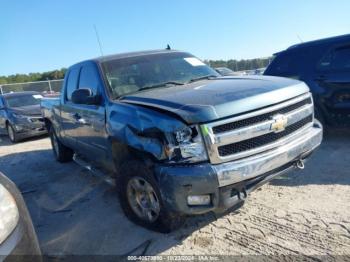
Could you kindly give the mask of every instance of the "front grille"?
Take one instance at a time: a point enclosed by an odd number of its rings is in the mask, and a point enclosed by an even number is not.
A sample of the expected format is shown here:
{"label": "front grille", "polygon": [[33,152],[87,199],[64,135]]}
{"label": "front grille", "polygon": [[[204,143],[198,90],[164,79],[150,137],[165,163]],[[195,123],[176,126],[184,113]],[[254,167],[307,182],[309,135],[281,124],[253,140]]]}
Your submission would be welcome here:
{"label": "front grille", "polygon": [[44,119],[42,118],[30,118],[31,122],[35,123],[38,122],[44,122]]}
{"label": "front grille", "polygon": [[222,133],[239,128],[240,128],[256,124],[271,119],[271,117],[277,114],[285,114],[297,109],[305,105],[313,103],[312,102],[312,101],[310,97],[294,104],[287,106],[283,108],[260,115],[245,119],[234,122],[224,124],[213,127],[213,133],[216,134]]}
{"label": "front grille", "polygon": [[[218,147],[219,156],[223,157],[249,150],[251,150],[268,144],[273,143],[289,135],[313,121],[313,116],[309,114],[309,116],[291,125],[286,127],[284,131],[277,133],[270,133],[239,142],[225,145]],[[295,107],[295,104],[291,105]],[[276,112],[272,113],[276,115]]]}

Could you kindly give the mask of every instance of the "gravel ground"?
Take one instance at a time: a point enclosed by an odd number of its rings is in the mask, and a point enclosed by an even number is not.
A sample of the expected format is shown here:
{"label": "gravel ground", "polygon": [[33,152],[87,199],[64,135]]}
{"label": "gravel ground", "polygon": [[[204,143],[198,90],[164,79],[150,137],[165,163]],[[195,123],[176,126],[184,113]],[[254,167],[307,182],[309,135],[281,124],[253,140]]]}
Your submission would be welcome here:
{"label": "gravel ground", "polygon": [[54,161],[49,140],[46,136],[12,145],[6,137],[0,137],[0,170],[13,180],[23,193],[34,222],[43,253],[52,256],[72,254],[155,255],[197,255],[271,255],[277,260],[286,260],[292,256],[314,260],[326,258],[331,261],[344,255],[350,255],[350,132],[343,130],[333,130],[326,136],[322,146],[307,163],[305,169],[276,179],[251,194],[242,208],[220,217],[216,217],[211,214],[189,218],[182,228],[170,234],[161,234],[149,231],[133,224],[126,219],[119,205],[115,189],[99,177],[95,177],[74,163],[61,164]]}

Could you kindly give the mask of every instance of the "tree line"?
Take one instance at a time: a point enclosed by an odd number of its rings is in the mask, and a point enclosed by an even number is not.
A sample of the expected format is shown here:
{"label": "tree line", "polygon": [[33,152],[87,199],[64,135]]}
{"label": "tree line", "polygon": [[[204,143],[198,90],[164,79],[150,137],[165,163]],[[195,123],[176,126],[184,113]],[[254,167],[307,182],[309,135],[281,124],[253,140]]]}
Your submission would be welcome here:
{"label": "tree line", "polygon": [[[234,71],[252,70],[254,69],[266,67],[270,63],[271,57],[266,58],[247,59],[237,60],[232,59],[228,60],[205,60],[204,62],[213,67],[227,67]],[[29,82],[49,80],[63,79],[65,74],[67,70],[65,67],[60,69],[41,73],[17,74],[6,76],[0,76],[0,84],[20,83]]]}
{"label": "tree line", "polygon": [[228,60],[205,60],[205,62],[209,65],[214,68],[217,67],[225,67],[229,68],[234,71],[240,71],[257,69],[266,67],[270,62],[272,58],[273,57],[268,57],[266,58],[245,59],[237,60],[232,59]]}
{"label": "tree line", "polygon": [[0,76],[0,84],[20,83],[29,82],[39,81],[52,80],[63,79],[65,74],[67,70],[66,68],[62,68],[58,70],[49,71],[41,73],[18,74],[17,74],[6,76]]}

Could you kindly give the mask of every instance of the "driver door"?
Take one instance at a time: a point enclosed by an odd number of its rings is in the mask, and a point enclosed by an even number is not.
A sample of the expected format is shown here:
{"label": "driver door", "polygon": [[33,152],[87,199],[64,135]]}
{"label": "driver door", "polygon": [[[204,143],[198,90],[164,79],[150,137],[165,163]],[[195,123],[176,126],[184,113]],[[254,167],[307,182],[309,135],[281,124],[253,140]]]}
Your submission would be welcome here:
{"label": "driver door", "polygon": [[[77,132],[77,149],[78,153],[91,160],[98,163],[102,163],[105,161],[108,148],[107,145],[107,135],[105,122],[106,114],[104,103],[102,100],[98,105],[76,104],[74,106],[75,115]],[[102,84],[97,67],[94,63],[89,61],[83,64],[80,73],[78,89],[85,88],[91,89],[93,95],[101,95]]]}

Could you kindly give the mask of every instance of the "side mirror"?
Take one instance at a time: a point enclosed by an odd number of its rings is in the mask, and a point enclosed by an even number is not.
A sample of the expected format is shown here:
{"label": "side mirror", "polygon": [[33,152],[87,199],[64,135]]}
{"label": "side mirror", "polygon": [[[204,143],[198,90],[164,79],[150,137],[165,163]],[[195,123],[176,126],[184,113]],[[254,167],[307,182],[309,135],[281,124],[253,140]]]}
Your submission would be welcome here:
{"label": "side mirror", "polygon": [[83,89],[79,89],[75,90],[72,94],[72,98],[71,99],[74,104],[79,104],[96,105],[100,103],[100,96],[97,95],[93,96],[90,88],[81,88]]}

